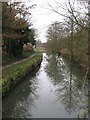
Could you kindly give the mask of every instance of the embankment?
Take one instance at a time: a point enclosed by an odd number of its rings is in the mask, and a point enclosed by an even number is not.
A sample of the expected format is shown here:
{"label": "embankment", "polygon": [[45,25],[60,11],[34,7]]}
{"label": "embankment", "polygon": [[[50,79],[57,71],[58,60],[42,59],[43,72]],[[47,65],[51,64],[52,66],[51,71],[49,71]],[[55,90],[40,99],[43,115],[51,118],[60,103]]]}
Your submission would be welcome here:
{"label": "embankment", "polygon": [[[78,64],[79,67],[85,71],[87,71],[88,64],[87,66],[88,62],[88,57],[85,55],[81,56],[81,57],[74,53],[73,55],[73,59],[72,57],[74,63]],[[63,49],[62,51],[61,49],[61,53],[64,58],[69,62],[70,62],[71,54],[69,50],[65,49]]]}
{"label": "embankment", "polygon": [[42,60],[42,54],[43,53],[39,52],[34,55],[36,56],[33,56],[33,57],[22,62],[17,64],[15,64],[7,68],[3,68],[2,71],[2,95],[3,97],[7,95],[10,91],[12,88],[13,88],[20,82],[25,78],[29,75],[28,74],[32,73],[30,72],[37,68],[40,64]]}

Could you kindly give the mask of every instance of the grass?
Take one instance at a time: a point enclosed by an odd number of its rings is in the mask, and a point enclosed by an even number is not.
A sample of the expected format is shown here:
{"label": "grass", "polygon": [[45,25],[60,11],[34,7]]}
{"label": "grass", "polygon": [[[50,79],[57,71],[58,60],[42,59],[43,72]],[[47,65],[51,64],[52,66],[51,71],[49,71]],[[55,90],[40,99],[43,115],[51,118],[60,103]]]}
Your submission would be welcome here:
{"label": "grass", "polygon": [[39,53],[37,52],[41,52],[41,49],[40,48],[36,48],[35,51],[35,52]]}
{"label": "grass", "polygon": [[41,60],[41,52],[37,52],[35,56],[27,60],[22,62],[23,63],[15,64],[7,68],[4,68],[2,71],[2,95],[5,96],[10,90],[12,88],[19,82],[29,74],[29,72],[33,70],[40,64]]}

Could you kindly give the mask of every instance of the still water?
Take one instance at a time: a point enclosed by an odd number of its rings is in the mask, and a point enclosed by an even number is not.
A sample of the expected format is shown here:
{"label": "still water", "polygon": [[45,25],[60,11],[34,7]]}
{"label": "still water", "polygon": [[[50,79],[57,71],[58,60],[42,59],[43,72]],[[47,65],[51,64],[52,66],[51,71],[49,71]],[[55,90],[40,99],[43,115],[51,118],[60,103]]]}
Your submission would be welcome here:
{"label": "still water", "polygon": [[[24,80],[12,90],[8,96],[4,98],[2,104],[3,108],[3,118],[75,118],[80,117],[84,118],[87,113],[87,100],[85,86],[85,76],[81,70],[75,65],[74,64],[72,68],[72,72],[71,72],[70,71],[70,66],[64,61],[62,57],[57,58],[56,56],[51,56],[53,55],[47,56],[46,53],[43,53],[43,59],[40,68],[38,69],[33,73],[32,72],[28,78]],[[70,74],[71,73],[72,73],[72,75]]]}

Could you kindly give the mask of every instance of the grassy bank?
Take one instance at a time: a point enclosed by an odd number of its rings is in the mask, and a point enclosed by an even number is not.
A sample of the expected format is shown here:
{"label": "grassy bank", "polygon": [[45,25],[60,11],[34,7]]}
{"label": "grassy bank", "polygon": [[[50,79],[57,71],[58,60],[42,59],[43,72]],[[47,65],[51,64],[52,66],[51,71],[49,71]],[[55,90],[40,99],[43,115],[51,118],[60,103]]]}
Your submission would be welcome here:
{"label": "grassy bank", "polygon": [[5,68],[2,70],[2,96],[8,95],[7,94],[16,84],[20,82],[29,74],[30,74],[30,72],[34,70],[34,68],[35,70],[37,66],[40,65],[42,57],[42,56],[41,52],[37,52],[35,56],[29,59],[18,64],[12,65],[11,67]]}

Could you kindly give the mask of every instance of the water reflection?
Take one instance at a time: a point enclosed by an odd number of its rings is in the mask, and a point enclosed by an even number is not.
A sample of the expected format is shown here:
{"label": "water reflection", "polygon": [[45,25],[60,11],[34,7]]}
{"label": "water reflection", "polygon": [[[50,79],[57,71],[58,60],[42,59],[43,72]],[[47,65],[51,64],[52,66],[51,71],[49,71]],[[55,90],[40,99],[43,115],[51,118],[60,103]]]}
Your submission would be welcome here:
{"label": "water reflection", "polygon": [[33,76],[22,81],[17,87],[13,89],[9,96],[8,96],[4,99],[3,100],[3,118],[74,118],[80,116],[78,117],[83,117],[86,113],[84,114],[84,110],[86,112],[86,98],[85,93],[86,95],[84,88],[85,90],[84,82],[85,84],[84,74],[78,69],[76,69],[76,65],[72,67],[72,68],[68,66],[68,64],[64,61],[62,57],[52,56],[53,55],[47,56],[44,52],[43,56],[43,60],[40,67],[39,72],[38,70],[33,74],[29,76]]}
{"label": "water reflection", "polygon": [[63,65],[61,70],[59,67],[59,65],[57,59],[55,55],[52,55],[54,56],[50,56],[47,60],[48,60],[48,63],[45,69],[46,72],[51,79],[52,77],[52,81],[54,78],[54,84],[56,84],[60,83],[61,80],[63,80],[63,76],[64,77],[62,73],[62,70],[64,66]]}
{"label": "water reflection", "polygon": [[[83,71],[79,70],[76,66],[77,65],[71,64],[69,65],[71,66],[66,65],[66,64],[62,58],[62,57],[52,56],[54,55],[52,55],[49,60],[49,62],[46,67],[45,69],[47,73],[51,78],[52,76],[52,80],[53,84],[57,86],[56,93],[58,97],[57,101],[59,101],[63,103],[67,112],[71,115],[74,111],[75,113],[76,111],[77,117],[86,117],[87,111],[87,99],[86,95],[87,89],[85,88],[85,84],[84,84],[86,80],[85,78],[85,74],[84,76]],[[76,71],[77,69],[77,73]]]}
{"label": "water reflection", "polygon": [[[33,73],[32,72],[32,76],[31,74],[27,79],[22,81],[16,88],[11,91],[9,95],[4,98],[2,104],[2,110],[3,110],[2,114],[3,118],[25,118],[26,116],[30,117],[31,115],[29,106],[34,106],[35,108],[34,101],[32,100],[38,99],[37,89],[38,87],[36,79],[35,80],[36,72],[37,72],[39,68]],[[28,110],[29,108],[29,112],[28,114]],[[32,80],[33,78],[33,82]],[[31,76],[33,77],[30,77]]]}

